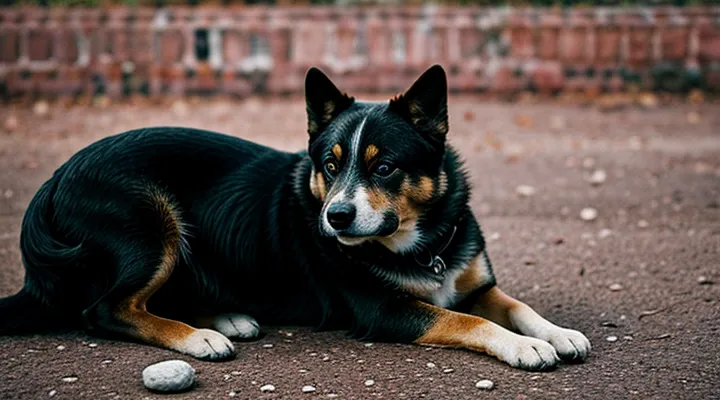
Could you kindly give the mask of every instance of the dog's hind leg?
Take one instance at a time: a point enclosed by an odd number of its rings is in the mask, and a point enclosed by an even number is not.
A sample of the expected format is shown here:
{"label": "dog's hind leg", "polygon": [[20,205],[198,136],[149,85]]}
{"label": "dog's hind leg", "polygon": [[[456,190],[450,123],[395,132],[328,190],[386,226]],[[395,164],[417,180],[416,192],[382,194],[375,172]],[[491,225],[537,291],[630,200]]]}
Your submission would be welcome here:
{"label": "dog's hind leg", "polygon": [[144,229],[152,229],[152,233],[136,232],[131,236],[127,233],[129,243],[122,245],[125,254],[117,254],[118,263],[116,276],[110,291],[83,312],[84,321],[88,330],[102,333],[117,334],[157,346],[177,351],[197,358],[215,360],[228,358],[234,355],[234,348],[229,339],[217,331],[206,329],[197,329],[185,323],[156,316],[147,311],[146,304],[151,297],[169,278],[180,256],[182,243],[182,224],[172,202],[165,196],[154,194],[152,198],[152,217],[160,216],[162,236],[157,234],[158,227],[147,220],[141,224]]}

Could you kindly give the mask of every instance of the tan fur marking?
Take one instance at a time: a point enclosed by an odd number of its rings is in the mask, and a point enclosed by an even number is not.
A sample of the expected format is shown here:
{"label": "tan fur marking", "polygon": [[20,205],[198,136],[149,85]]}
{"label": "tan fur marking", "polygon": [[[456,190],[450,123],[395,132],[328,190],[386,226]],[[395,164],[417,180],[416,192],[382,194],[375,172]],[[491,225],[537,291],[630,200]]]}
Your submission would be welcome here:
{"label": "tan fur marking", "polygon": [[386,193],[376,188],[372,188],[368,190],[368,201],[374,210],[382,210],[386,209],[391,206],[391,202]]}
{"label": "tan fur marking", "polygon": [[483,256],[477,256],[470,262],[468,266],[455,280],[455,287],[457,292],[462,293],[468,293],[477,288],[484,282],[486,277],[482,276],[481,266],[482,262],[479,258]]}
{"label": "tan fur marking", "polygon": [[418,180],[417,186],[412,184],[408,178],[404,180],[401,186],[401,193],[417,203],[422,203],[426,202],[432,198],[434,190],[434,185],[433,181],[430,177],[424,176]]}
{"label": "tan fur marking", "polygon": [[341,144],[335,144],[332,149],[332,151],[337,160],[340,161],[342,158],[342,147],[339,145]]}
{"label": "tan fur marking", "polygon": [[367,146],[365,153],[365,160],[366,164],[368,164],[376,157],[379,152],[379,150],[375,145],[371,144]]}
{"label": "tan fur marking", "polygon": [[317,174],[316,172],[316,178],[318,193],[320,201],[325,201],[326,195],[326,187],[324,177],[322,173],[318,172]]}
{"label": "tan fur marking", "polygon": [[478,317],[451,311],[423,303],[419,303],[430,313],[436,314],[435,320],[432,326],[427,330],[423,336],[416,340],[416,343],[431,346],[465,348],[481,352],[488,351],[482,343],[496,333],[495,327],[488,321]]}
{"label": "tan fur marking", "polygon": [[169,278],[178,260],[181,241],[180,221],[176,210],[168,198],[160,192],[153,192],[150,198],[166,223],[166,236],[163,256],[157,271],[148,284],[134,295],[128,298],[116,311],[116,316],[132,327],[132,335],[141,338],[147,342],[166,347],[171,347],[175,344],[183,341],[196,330],[188,325],[180,322],[158,317],[146,311],[146,303],[150,298]]}
{"label": "tan fur marking", "polygon": [[395,199],[394,204],[395,209],[397,212],[401,223],[406,221],[413,220],[419,217],[420,213],[419,209],[412,203],[408,197],[404,195],[400,195]]}

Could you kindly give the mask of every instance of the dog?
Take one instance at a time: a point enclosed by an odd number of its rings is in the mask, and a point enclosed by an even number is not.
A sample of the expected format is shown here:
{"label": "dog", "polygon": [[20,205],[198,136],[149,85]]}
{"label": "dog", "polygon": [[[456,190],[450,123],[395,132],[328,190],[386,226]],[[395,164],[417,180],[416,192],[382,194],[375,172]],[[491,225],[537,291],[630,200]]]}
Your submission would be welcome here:
{"label": "dog", "polygon": [[310,68],[305,77],[308,148],[295,153],[283,152],[225,134],[179,127],[158,127],[129,131],[104,138],[77,152],[42,185],[32,199],[22,221],[20,248],[26,272],[25,286],[15,295],[0,300],[0,334],[11,335],[43,332],[57,328],[83,328],[91,335],[141,342],[207,360],[220,360],[234,357],[233,340],[251,340],[262,336],[258,323],[315,326],[318,330],[343,329],[356,339],[467,349],[488,354],[512,366],[532,371],[552,369],[562,361],[579,362],[587,358],[592,345],[582,333],[557,326],[498,288],[481,229],[469,206],[470,188],[461,157],[448,143],[447,78],[442,66],[432,65],[405,92],[385,102],[362,102],[339,90],[320,69]]}

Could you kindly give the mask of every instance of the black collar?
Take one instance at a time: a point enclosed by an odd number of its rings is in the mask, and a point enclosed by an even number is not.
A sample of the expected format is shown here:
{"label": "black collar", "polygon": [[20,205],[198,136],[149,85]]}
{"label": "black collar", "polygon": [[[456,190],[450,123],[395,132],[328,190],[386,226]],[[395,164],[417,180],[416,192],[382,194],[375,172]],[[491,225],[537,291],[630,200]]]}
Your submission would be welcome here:
{"label": "black collar", "polygon": [[446,238],[446,240],[441,240],[436,252],[433,253],[432,248],[426,247],[414,253],[414,256],[416,263],[423,267],[431,270],[434,274],[443,276],[447,268],[445,261],[441,258],[441,254],[448,248],[454,238],[457,231],[457,224],[452,226],[452,228],[449,232],[449,235],[446,234],[440,237],[440,239]]}

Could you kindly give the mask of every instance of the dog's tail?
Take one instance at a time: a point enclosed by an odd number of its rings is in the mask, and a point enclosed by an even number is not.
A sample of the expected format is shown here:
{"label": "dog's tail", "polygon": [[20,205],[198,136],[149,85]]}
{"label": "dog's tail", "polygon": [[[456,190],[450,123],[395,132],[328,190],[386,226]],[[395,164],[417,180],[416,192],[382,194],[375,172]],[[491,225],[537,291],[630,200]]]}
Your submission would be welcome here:
{"label": "dog's tail", "polygon": [[21,335],[25,334],[38,333],[46,330],[58,328],[61,322],[60,317],[49,308],[44,305],[23,288],[21,291],[12,296],[0,299],[0,336],[9,335]]}
{"label": "dog's tail", "polygon": [[64,244],[55,232],[53,223],[55,215],[52,200],[58,180],[54,177],[42,185],[31,201],[23,220],[20,241],[21,253],[26,272],[24,288],[16,294],[0,300],[0,335],[38,333],[64,325],[61,301],[64,290],[59,276],[68,272],[68,267],[75,266],[85,253],[82,243],[75,245]]}

